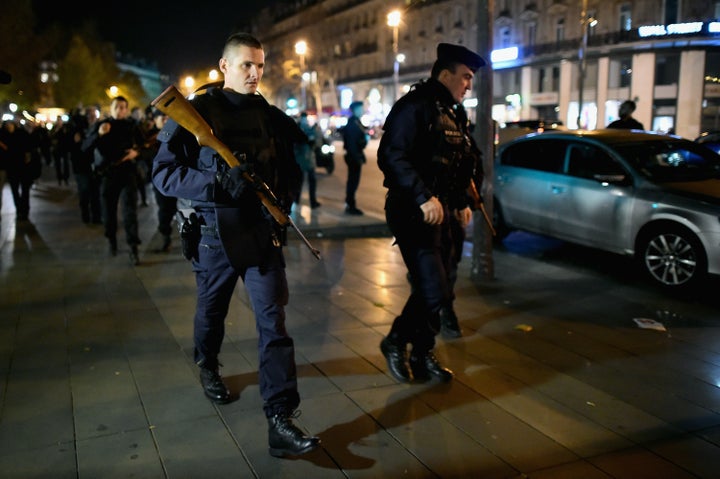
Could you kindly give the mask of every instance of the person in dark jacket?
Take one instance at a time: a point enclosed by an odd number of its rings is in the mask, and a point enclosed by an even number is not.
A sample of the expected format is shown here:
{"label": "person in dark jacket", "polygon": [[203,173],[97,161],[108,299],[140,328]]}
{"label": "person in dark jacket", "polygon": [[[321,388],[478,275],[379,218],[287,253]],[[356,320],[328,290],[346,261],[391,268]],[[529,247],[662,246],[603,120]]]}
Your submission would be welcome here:
{"label": "person in dark jacket", "polygon": [[41,167],[40,160],[31,156],[32,142],[30,134],[24,129],[12,120],[5,120],[0,131],[0,162],[4,167],[11,190],[16,210],[16,220],[23,221],[28,219],[30,207],[30,193],[33,182],[40,175],[36,173]]}
{"label": "person in dark jacket", "polygon": [[77,187],[79,206],[83,223],[102,224],[100,200],[100,191],[99,178],[93,173],[94,151],[82,151],[82,144],[87,134],[93,130],[99,119],[99,108],[92,105],[86,108],[84,112],[78,111],[72,118],[72,142],[69,155],[71,164]]}
{"label": "person in dark jacket", "polygon": [[636,103],[631,100],[626,100],[620,105],[619,112],[620,118],[610,123],[607,127],[609,129],[631,129],[644,130],[643,124],[635,119],[632,115],[636,109]]}
{"label": "person in dark jacket", "polygon": [[384,175],[384,186],[388,189],[385,208],[387,221],[402,254],[412,286],[410,295],[400,315],[394,320],[390,332],[382,341],[380,347],[392,376],[401,382],[435,379],[445,382],[452,380],[453,372],[442,366],[434,354],[435,336],[448,318],[441,313],[451,305],[453,297],[452,285],[462,242],[457,240],[470,220],[472,203],[467,191],[472,180],[479,187],[482,181],[481,155],[470,135],[468,119],[462,103],[465,93],[471,89],[474,73],[486,63],[481,57],[463,46],[441,43],[437,49],[437,57],[429,79],[416,85],[394,105],[386,120],[378,152],[378,164]]}
{"label": "person in dark jacket", "polygon": [[368,136],[365,128],[360,119],[362,115],[363,107],[363,103],[359,101],[351,102],[350,108],[351,114],[346,125],[342,129],[345,153],[345,159],[348,170],[348,174],[346,186],[346,206],[345,213],[352,215],[363,215],[363,211],[356,207],[356,192],[359,186],[362,166],[366,161],[364,150],[368,143]]}
{"label": "person in dark jacket", "polygon": [[129,118],[129,106],[126,98],[118,96],[111,101],[110,109],[111,117],[100,121],[84,140],[81,147],[83,152],[94,152],[94,170],[101,178],[100,186],[102,215],[105,231],[105,235],[109,242],[110,252],[113,256],[117,254],[118,203],[122,200],[123,222],[126,240],[129,247],[130,261],[135,265],[139,265],[138,246],[141,242],[138,233],[137,206],[138,191],[135,159],[138,155],[143,141],[142,134],[134,121]]}
{"label": "person in dark jacket", "polygon": [[[159,251],[165,252],[169,252],[172,241],[172,222],[177,211],[178,200],[175,197],[163,195],[154,184],[152,187],[157,207],[158,232],[162,235],[163,241]],[[145,134],[145,143],[141,151],[140,157],[142,162],[152,168],[152,162],[158,151],[160,146],[158,135],[168,120],[168,116],[160,110],[153,110],[150,115],[153,121],[152,127],[147,130]]]}
{"label": "person in dark jacket", "polygon": [[233,400],[219,373],[219,355],[224,335],[224,323],[238,278],[242,278],[254,312],[259,339],[259,385],[268,426],[269,453],[277,457],[303,454],[318,448],[319,439],[304,434],[292,421],[300,402],[297,383],[294,343],[285,326],[285,308],[289,297],[282,246],[283,232],[259,200],[254,184],[248,177],[253,175],[265,181],[288,212],[299,191],[301,174],[293,153],[294,145],[309,141],[293,120],[256,93],[266,63],[262,44],[250,34],[236,32],[226,42],[218,67],[224,74],[223,88],[212,88],[192,100],[193,106],[208,123],[214,133],[242,162],[241,166],[229,167],[211,147],[199,147],[196,138],[171,118],[158,136],[161,146],[153,162],[152,181],[163,194],[189,200],[200,227],[200,242],[192,260],[197,282],[197,303],[194,321],[194,359],[200,370],[200,380],[206,396],[218,404]]}

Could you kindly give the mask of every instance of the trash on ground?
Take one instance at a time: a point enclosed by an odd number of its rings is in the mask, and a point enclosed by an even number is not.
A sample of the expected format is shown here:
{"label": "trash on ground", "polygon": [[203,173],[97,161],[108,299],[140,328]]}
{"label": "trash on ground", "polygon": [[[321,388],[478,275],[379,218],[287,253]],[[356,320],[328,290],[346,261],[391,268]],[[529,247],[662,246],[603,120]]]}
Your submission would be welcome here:
{"label": "trash on ground", "polygon": [[647,318],[633,318],[634,322],[641,328],[646,329],[650,329],[660,331],[667,331],[666,327],[661,323],[651,319]]}

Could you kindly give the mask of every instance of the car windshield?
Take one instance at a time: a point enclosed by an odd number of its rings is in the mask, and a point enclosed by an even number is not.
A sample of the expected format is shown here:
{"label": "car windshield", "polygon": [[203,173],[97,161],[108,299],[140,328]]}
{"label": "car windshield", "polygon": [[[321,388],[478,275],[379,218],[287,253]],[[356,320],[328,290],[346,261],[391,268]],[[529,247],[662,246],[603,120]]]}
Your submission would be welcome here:
{"label": "car windshield", "polygon": [[707,148],[690,142],[680,141],[653,141],[640,143],[619,145],[615,148],[635,169],[648,178],[656,182],[697,181],[720,177],[720,156]]}

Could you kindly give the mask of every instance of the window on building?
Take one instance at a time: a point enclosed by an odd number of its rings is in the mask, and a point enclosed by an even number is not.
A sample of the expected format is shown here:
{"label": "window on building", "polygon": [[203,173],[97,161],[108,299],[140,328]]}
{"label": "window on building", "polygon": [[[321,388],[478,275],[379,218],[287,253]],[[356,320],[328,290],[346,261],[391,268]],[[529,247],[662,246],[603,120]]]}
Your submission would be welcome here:
{"label": "window on building", "polygon": [[665,25],[677,23],[678,19],[679,0],[665,0],[664,5],[664,15]]}
{"label": "window on building", "polygon": [[630,31],[632,28],[632,3],[622,3],[619,8],[619,18],[620,24],[619,26],[621,31]]}
{"label": "window on building", "polygon": [[670,85],[677,84],[679,77],[680,55],[677,53],[670,53],[666,54],[659,54],[656,56],[655,75],[655,85]]}
{"label": "window on building", "polygon": [[510,27],[501,27],[500,32],[500,48],[507,48],[511,46],[511,31]]}
{"label": "window on building", "polygon": [[526,35],[525,42],[527,46],[533,46],[536,44],[537,26],[536,22],[528,22],[526,25]]}
{"label": "window on building", "polygon": [[720,130],[720,97],[711,93],[720,89],[720,52],[707,52],[705,62],[705,86],[703,96],[701,123],[701,132]]}
{"label": "window on building", "polygon": [[453,26],[456,27],[461,28],[463,25],[464,9],[460,6],[456,6],[454,9],[453,22]]}
{"label": "window on building", "polygon": [[437,14],[435,24],[435,32],[440,33],[442,33],[444,28],[444,15],[440,14]]}
{"label": "window on building", "polygon": [[537,91],[541,93],[542,92],[546,91],[545,83],[546,81],[546,69],[544,68],[540,68],[538,72],[538,87]]}
{"label": "window on building", "polygon": [[611,88],[620,88],[629,87],[631,83],[632,73],[632,57],[618,57],[610,59],[608,86]]}
{"label": "window on building", "polygon": [[558,44],[562,42],[565,38],[565,18],[561,18],[556,21],[556,41]]}
{"label": "window on building", "polygon": [[551,87],[552,91],[558,92],[560,89],[560,68],[559,66],[555,66],[553,67],[552,68],[552,83]]}

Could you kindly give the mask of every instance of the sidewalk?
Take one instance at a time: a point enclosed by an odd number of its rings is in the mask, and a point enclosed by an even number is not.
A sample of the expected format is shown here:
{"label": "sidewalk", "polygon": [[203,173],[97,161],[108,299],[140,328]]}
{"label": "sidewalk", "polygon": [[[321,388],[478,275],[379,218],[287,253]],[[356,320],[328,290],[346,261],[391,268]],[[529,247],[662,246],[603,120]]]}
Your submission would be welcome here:
{"label": "sidewalk", "polygon": [[[369,208],[363,218],[343,215],[339,192],[323,183],[318,211],[301,207],[294,219],[324,257],[318,262],[290,232],[286,254],[290,296],[286,323],[296,345],[302,415],[297,424],[322,438],[323,448],[297,459],[276,459],[268,455],[266,426],[257,385],[256,334],[244,288],[239,284],[231,305],[221,358],[223,375],[237,400],[219,407],[204,399],[192,358],[192,322],[196,290],[190,265],[182,258],[176,235],[170,253],[159,253],[154,205],[140,209],[141,266],[131,266],[121,242],[118,257],[109,257],[101,228],[81,224],[73,185],[58,188],[46,173],[31,198],[30,222],[15,222],[9,190],[5,188],[0,236],[0,478],[398,478],[717,478],[720,470],[720,333],[716,304],[668,299],[629,274],[617,273],[610,264],[599,270],[500,249],[494,252],[495,280],[479,286],[470,281],[471,258],[463,260],[455,305],[465,336],[453,341],[438,340],[437,356],[457,374],[452,384],[398,384],[389,376],[378,345],[409,294],[402,258],[388,236],[361,237],[385,225],[380,213]],[[658,319],[669,328],[666,332],[639,329],[631,319],[643,317]]]}

